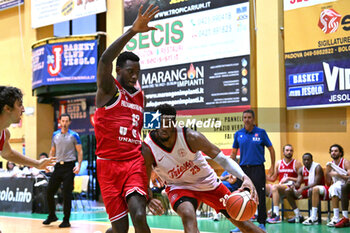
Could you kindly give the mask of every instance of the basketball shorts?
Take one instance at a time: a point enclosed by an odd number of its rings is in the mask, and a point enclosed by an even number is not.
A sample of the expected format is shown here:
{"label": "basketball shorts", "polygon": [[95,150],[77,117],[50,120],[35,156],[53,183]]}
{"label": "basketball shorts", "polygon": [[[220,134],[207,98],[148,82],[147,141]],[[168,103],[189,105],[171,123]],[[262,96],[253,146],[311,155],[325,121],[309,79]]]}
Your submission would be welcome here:
{"label": "basketball shorts", "polygon": [[136,192],[147,197],[147,175],[143,157],[140,155],[139,157],[131,160],[121,161],[102,159],[97,159],[97,176],[106,210],[109,216],[109,220],[112,222],[116,221],[127,215],[128,211],[126,200],[126,198],[130,193]]}
{"label": "basketball shorts", "polygon": [[225,195],[230,195],[231,193],[227,187],[221,183],[220,183],[218,187],[216,189],[209,191],[196,191],[185,189],[166,190],[168,197],[173,208],[175,204],[180,198],[184,197],[188,197],[193,198],[197,200],[198,204],[202,202],[208,205],[214,209],[218,212],[221,210],[226,210],[225,206],[223,204]]}
{"label": "basketball shorts", "polygon": [[[329,197],[329,188],[328,186],[320,185],[316,187],[319,187],[320,191],[320,199],[323,200],[330,200]],[[308,188],[310,189],[304,190],[303,190],[302,194],[301,192],[301,197],[298,199],[306,199],[310,197],[311,197],[312,193],[312,188]]]}

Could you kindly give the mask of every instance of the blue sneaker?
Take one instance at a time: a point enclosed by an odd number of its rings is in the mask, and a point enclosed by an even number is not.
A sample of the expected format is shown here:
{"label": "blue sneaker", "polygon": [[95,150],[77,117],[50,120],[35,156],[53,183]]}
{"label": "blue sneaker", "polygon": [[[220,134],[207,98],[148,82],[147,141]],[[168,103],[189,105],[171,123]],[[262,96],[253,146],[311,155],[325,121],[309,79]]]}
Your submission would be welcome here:
{"label": "blue sneaker", "polygon": [[267,223],[272,224],[281,223],[282,222],[280,216],[274,216],[276,217],[269,218],[267,219]]}
{"label": "blue sneaker", "polygon": [[230,231],[230,233],[234,233],[241,232],[239,228],[236,227],[236,228]]}
{"label": "blue sneaker", "polygon": [[266,228],[264,224],[259,224],[258,227],[264,231],[266,232]]}

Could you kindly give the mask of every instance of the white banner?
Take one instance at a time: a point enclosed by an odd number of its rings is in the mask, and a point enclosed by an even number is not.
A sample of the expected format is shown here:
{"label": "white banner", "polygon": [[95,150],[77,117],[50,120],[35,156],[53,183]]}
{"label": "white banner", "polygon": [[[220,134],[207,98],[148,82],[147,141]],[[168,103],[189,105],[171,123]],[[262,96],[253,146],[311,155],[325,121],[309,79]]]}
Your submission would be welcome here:
{"label": "white banner", "polygon": [[32,28],[36,28],[53,24],[74,19],[103,12],[106,12],[106,0],[50,0],[31,0],[31,22]]}
{"label": "white banner", "polygon": [[284,11],[292,10],[294,9],[306,7],[315,5],[324,3],[333,2],[337,0],[284,0]]}
{"label": "white banner", "polygon": [[[133,47],[130,51],[134,52],[144,59],[140,59],[142,69],[158,68],[164,66],[175,65],[193,62],[213,60],[230,57],[236,57],[250,54],[249,21],[249,3],[244,3],[213,9],[154,21],[149,24],[163,29],[152,32],[144,33],[136,35],[127,46]],[[125,32],[130,26],[123,28]],[[154,42],[160,42],[156,46]],[[176,43],[171,41],[176,39]]]}

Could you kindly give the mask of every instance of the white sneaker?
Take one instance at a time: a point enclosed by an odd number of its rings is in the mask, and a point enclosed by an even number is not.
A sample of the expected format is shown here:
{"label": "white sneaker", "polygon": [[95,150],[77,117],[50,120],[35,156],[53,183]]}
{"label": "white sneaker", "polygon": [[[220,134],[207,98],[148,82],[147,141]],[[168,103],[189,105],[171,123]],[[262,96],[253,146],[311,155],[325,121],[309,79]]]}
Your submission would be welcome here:
{"label": "white sneaker", "polygon": [[301,223],[304,225],[317,225],[318,223],[318,218],[314,219],[313,219],[310,217],[308,218],[304,221]]}
{"label": "white sneaker", "polygon": [[333,227],[341,220],[338,218],[333,217],[330,222],[327,223],[327,226],[332,227]]}

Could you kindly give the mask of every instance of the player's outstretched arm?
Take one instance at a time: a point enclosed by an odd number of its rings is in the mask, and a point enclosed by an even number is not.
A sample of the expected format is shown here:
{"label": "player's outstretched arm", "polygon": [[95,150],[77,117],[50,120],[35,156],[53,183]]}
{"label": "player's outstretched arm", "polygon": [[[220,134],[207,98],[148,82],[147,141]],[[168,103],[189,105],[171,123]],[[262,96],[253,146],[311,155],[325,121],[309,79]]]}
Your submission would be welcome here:
{"label": "player's outstretched arm", "polygon": [[49,166],[53,166],[54,165],[56,161],[54,157],[52,158],[47,158],[39,160],[37,160],[27,157],[12,149],[8,141],[10,137],[10,133],[6,128],[5,132],[6,136],[6,139],[1,155],[3,158],[12,162],[32,167],[35,167],[39,169],[45,169]]}
{"label": "player's outstretched arm", "polygon": [[[143,141],[142,146],[142,154],[144,158],[145,162],[146,169],[148,181],[147,183],[149,186],[152,169],[153,164],[155,163],[154,158],[150,149]],[[148,206],[153,215],[161,215],[164,213],[164,209],[161,203],[158,199],[152,198],[152,193],[153,192],[149,191],[149,199]]]}
{"label": "player's outstretched arm", "polygon": [[140,32],[146,32],[152,30],[156,30],[156,27],[149,27],[148,24],[159,11],[157,6],[150,5],[147,9],[142,15],[143,5],[139,9],[138,15],[134,22],[132,27],[130,28],[121,36],[108,47],[101,56],[98,66],[97,73],[97,85],[98,89],[96,99],[96,103],[97,107],[101,107],[109,101],[113,96],[116,92],[116,87],[114,84],[114,79],[112,75],[113,62],[120,53],[129,40],[135,35]]}
{"label": "player's outstretched arm", "polygon": [[201,151],[210,157],[216,162],[220,165],[231,174],[243,181],[242,185],[239,190],[243,191],[244,188],[248,188],[250,190],[252,199],[258,203],[258,198],[257,193],[255,187],[249,177],[246,175],[238,164],[227,156],[224,155],[219,148],[210,142],[204,135],[199,132],[187,129],[186,134],[186,139],[190,148],[194,152]]}

